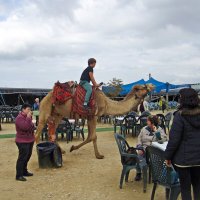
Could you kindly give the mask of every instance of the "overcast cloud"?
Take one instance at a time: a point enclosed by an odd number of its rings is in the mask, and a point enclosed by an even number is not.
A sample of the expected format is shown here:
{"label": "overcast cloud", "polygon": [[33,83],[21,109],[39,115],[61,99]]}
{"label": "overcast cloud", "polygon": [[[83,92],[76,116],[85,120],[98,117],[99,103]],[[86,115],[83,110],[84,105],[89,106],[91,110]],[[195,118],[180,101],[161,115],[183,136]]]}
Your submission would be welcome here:
{"label": "overcast cloud", "polygon": [[64,82],[68,80],[79,80],[82,71],[87,65],[87,59],[94,56],[97,60],[97,64],[95,70],[95,77],[98,82],[107,82],[114,77],[120,78],[126,83],[134,82],[142,78],[147,79],[150,72],[154,78],[164,82],[168,81],[174,84],[189,83],[195,83],[200,82],[200,28],[199,24],[200,18],[200,0],[194,0],[108,0],[11,0],[0,0],[0,87],[26,87],[51,88],[57,80]]}

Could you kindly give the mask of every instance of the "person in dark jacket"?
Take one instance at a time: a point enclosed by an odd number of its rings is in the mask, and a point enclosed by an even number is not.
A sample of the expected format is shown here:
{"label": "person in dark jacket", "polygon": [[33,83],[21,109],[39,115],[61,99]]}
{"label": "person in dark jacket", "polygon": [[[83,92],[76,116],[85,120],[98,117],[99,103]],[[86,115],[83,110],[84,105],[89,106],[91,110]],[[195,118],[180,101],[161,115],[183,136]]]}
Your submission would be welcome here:
{"label": "person in dark jacket", "polygon": [[166,162],[169,167],[172,163],[175,167],[179,175],[181,190],[182,200],[192,200],[191,193],[191,184],[193,188],[194,200],[200,200],[200,101],[197,92],[191,88],[190,88],[180,90],[180,105],[179,110],[175,113],[173,122],[172,127],[170,131],[168,144],[165,153]]}
{"label": "person in dark jacket", "polygon": [[22,107],[21,111],[17,117],[15,121],[16,131],[16,137],[15,141],[17,146],[19,150],[19,154],[18,159],[16,165],[16,180],[21,181],[26,181],[26,178],[23,176],[33,176],[33,174],[29,172],[28,173],[27,166],[28,162],[32,154],[32,151],[35,138],[34,135],[34,130],[35,128],[33,123],[32,122],[32,116],[31,105],[27,104],[24,104]]}

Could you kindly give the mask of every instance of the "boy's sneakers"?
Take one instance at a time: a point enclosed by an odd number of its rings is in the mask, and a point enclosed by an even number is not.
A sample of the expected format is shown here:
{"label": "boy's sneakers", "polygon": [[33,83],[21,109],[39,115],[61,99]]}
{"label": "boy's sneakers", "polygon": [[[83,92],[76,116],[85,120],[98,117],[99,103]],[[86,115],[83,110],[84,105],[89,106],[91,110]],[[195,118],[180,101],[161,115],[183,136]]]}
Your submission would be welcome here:
{"label": "boy's sneakers", "polygon": [[85,110],[91,109],[90,108],[87,103],[84,103],[83,106]]}

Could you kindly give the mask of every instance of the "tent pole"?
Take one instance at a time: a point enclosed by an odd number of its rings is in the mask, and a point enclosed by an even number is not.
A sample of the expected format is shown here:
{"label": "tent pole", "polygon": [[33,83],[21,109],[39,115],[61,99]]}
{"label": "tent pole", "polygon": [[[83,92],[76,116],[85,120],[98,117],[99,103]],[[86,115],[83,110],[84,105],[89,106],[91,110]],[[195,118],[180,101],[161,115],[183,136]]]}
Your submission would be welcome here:
{"label": "tent pole", "polygon": [[20,97],[18,93],[18,105],[20,105]]}
{"label": "tent pole", "polygon": [[169,109],[168,105],[169,99],[169,83],[167,81],[166,86],[166,103],[167,111]]}
{"label": "tent pole", "polygon": [[19,95],[24,105],[24,101],[20,93]]}
{"label": "tent pole", "polygon": [[168,111],[168,107],[169,97],[169,93],[167,91],[166,96],[166,103],[167,109]]}
{"label": "tent pole", "polygon": [[6,105],[5,101],[2,94],[1,93],[1,98],[4,106],[5,105]]}

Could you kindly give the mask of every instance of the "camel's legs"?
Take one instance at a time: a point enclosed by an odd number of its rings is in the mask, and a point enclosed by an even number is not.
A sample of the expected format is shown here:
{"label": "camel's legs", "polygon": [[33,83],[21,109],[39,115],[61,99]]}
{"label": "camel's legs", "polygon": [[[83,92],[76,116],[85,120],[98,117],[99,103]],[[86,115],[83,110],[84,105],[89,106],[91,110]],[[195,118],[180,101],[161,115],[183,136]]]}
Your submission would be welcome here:
{"label": "camel's legs", "polygon": [[48,107],[47,105],[44,109],[44,103],[41,103],[40,108],[39,121],[37,129],[35,135],[35,139],[36,143],[38,143],[40,139],[40,136],[44,127],[46,124],[48,119],[51,114],[51,104],[50,102],[49,106],[47,102]]}
{"label": "camel's legs", "polygon": [[56,130],[63,117],[61,116],[53,116],[54,120],[55,118],[54,124],[55,122],[54,128],[55,129],[50,131],[54,132],[54,134],[53,138],[55,138],[55,140],[52,142],[55,142],[61,150],[62,153],[66,153],[65,152],[60,146],[58,142],[56,141]]}
{"label": "camel's legs", "polygon": [[43,129],[47,122],[47,120],[40,120],[35,134],[35,140],[36,144],[39,143],[40,137],[41,134]]}
{"label": "camel's legs", "polygon": [[92,141],[91,138],[91,127],[89,123],[88,124],[88,134],[87,139],[78,145],[76,146],[72,145],[71,149],[70,147],[70,152],[73,152],[71,151],[76,150],[88,143]]}
{"label": "camel's legs", "polygon": [[105,157],[99,153],[97,145],[97,140],[96,129],[97,117],[96,117],[90,122],[91,124],[91,130],[92,128],[91,133],[91,138],[93,142],[94,149],[96,158],[98,159],[102,159]]}
{"label": "camel's legs", "polygon": [[101,159],[105,156],[101,155],[100,154],[98,151],[97,143],[96,128],[96,122],[97,118],[96,117],[92,118],[94,119],[88,120],[88,136],[86,140],[80,144],[76,146],[72,146],[70,150],[70,152],[74,150],[78,149],[88,143],[92,141],[93,141],[95,154],[96,158]]}
{"label": "camel's legs", "polygon": [[104,157],[104,155],[101,155],[98,150],[97,143],[97,137],[95,132],[95,138],[93,140],[94,149],[96,158],[99,159],[103,159]]}

